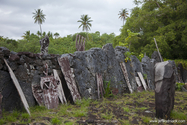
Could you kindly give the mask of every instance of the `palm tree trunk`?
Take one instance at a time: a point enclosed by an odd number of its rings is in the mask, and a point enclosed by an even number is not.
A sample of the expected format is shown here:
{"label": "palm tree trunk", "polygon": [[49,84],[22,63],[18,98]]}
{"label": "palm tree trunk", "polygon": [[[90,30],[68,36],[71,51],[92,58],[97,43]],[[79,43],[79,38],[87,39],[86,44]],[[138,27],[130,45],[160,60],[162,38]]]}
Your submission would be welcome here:
{"label": "palm tree trunk", "polygon": [[42,31],[41,24],[38,25],[40,25],[41,36],[42,38]]}
{"label": "palm tree trunk", "polygon": [[89,40],[88,34],[88,30],[86,30],[87,34],[87,39]]}
{"label": "palm tree trunk", "polygon": [[124,25],[124,17],[123,19],[123,27]]}

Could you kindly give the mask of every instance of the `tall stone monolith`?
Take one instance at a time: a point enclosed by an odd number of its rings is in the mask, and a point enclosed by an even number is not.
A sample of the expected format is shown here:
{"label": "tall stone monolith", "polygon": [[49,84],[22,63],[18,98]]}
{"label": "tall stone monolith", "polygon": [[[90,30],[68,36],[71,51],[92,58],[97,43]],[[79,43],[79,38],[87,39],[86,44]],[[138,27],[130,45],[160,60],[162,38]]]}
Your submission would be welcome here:
{"label": "tall stone monolith", "polygon": [[166,119],[170,118],[170,115],[171,111],[174,107],[174,103],[175,85],[175,81],[174,70],[171,63],[167,61],[163,62],[157,63],[155,65],[155,102],[156,116],[157,118]]}

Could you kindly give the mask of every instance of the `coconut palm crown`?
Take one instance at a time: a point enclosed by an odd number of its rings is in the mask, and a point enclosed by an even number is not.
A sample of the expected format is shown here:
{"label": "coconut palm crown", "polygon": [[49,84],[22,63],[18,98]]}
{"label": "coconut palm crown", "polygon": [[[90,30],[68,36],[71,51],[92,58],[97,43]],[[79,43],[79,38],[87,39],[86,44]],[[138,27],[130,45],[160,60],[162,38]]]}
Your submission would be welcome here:
{"label": "coconut palm crown", "polygon": [[124,22],[127,17],[128,17],[128,15],[127,11],[128,13],[127,9],[121,9],[121,12],[120,10],[118,15],[120,15],[119,18],[121,18],[123,20],[123,24],[124,26]]}
{"label": "coconut palm crown", "polygon": [[43,10],[39,9],[37,11],[36,9],[34,13],[33,11],[34,17],[33,15],[34,21],[34,23],[38,23],[40,26],[40,30],[41,32],[40,32],[42,35],[42,30],[41,25],[44,21],[45,23],[45,18],[46,20],[45,16],[47,15],[43,14]]}
{"label": "coconut palm crown", "polygon": [[89,22],[92,22],[94,20],[89,20],[92,18],[87,16],[89,15],[81,15],[81,16],[80,20],[76,21],[81,23],[81,24],[78,28],[82,27],[82,30],[87,32],[87,39],[88,37],[88,30],[90,30],[90,27],[93,25]]}

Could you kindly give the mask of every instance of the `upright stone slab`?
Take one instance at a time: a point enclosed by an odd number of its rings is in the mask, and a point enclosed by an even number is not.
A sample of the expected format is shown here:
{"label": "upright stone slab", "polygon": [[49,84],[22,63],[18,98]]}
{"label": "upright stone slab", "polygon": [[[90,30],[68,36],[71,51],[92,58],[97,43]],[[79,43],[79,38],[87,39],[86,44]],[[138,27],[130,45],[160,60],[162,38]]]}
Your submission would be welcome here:
{"label": "upright stone slab", "polygon": [[161,62],[156,64],[155,67],[155,101],[156,117],[159,118],[163,119],[168,119],[170,117],[170,113],[171,111],[174,107],[174,101],[175,87],[175,83],[174,70],[172,66],[172,64],[167,61],[163,62]]}
{"label": "upright stone slab", "polygon": [[104,80],[106,81],[110,81],[111,83],[112,90],[113,88],[117,93],[122,94],[126,88],[127,86],[122,70],[120,65],[117,59],[116,58],[115,51],[112,45],[113,44],[107,44],[102,47],[102,48],[105,53],[106,53],[107,57],[106,64],[107,62],[107,70],[108,71],[104,72]]}
{"label": "upright stone slab", "polygon": [[[128,60],[130,61],[125,62],[125,56],[124,55],[126,51],[130,51],[125,47],[123,47],[117,46],[115,49],[116,58],[118,62],[119,63],[124,62],[126,67],[129,79],[129,81],[131,85],[133,91],[136,91],[137,90],[137,86],[135,78],[135,69],[134,71],[132,61]],[[127,86],[126,88],[128,89]]]}
{"label": "upright stone slab", "polygon": [[74,72],[72,68],[70,68],[70,65],[68,57],[60,57],[62,58],[58,58],[59,65],[61,66],[61,69],[66,81],[68,88],[69,88],[74,102],[77,100],[80,100],[81,98],[81,97],[78,90],[77,85],[76,85],[74,77],[75,77],[74,74]]}
{"label": "upright stone slab", "polygon": [[[158,51],[154,51],[152,55],[151,56],[152,59],[155,59],[156,63],[158,62],[162,62],[161,61]],[[162,59],[163,61],[163,58]]]}
{"label": "upright stone slab", "polygon": [[142,59],[143,74],[142,75],[146,74],[147,76],[146,81],[149,83],[147,83],[150,88],[150,89],[154,90],[155,86],[154,85],[154,62],[151,62],[154,60],[151,60],[148,56],[144,56]]}
{"label": "upright stone slab", "polygon": [[[102,74],[103,81],[104,79],[104,72],[107,72],[107,57],[104,51],[100,48],[93,48],[87,51],[77,51],[72,55],[70,57],[70,67],[73,68],[75,76],[75,80],[80,93],[81,97],[85,98],[96,99],[98,98],[97,84],[96,75],[94,74],[98,73]],[[61,56],[65,56],[65,53],[64,55]]]}

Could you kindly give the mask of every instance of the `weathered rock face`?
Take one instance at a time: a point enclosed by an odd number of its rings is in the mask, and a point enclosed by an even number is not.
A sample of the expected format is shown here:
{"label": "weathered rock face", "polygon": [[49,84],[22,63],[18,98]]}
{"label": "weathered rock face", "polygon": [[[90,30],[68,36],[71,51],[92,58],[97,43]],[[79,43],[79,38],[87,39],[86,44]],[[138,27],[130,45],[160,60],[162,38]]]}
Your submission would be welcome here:
{"label": "weathered rock face", "polygon": [[180,82],[181,84],[182,80],[179,74],[176,66],[174,61],[170,60],[167,61],[172,65],[172,66],[174,70],[174,75],[175,73],[174,77],[175,75],[175,82]]}
{"label": "weathered rock face", "polygon": [[3,58],[5,58],[13,71],[21,87],[24,94],[29,105],[30,106],[35,106],[36,102],[33,96],[32,89],[31,85],[39,85],[40,83],[40,78],[44,76],[43,70],[44,72],[45,70],[44,64],[48,63],[49,67],[49,74],[52,74],[52,69],[58,69],[60,70],[57,60],[58,55],[44,55],[40,56],[39,54],[35,54],[27,52],[18,52],[20,53],[11,52],[7,49],[1,47],[0,53],[3,53],[4,56],[0,59],[1,68],[0,71],[0,90],[3,96],[2,103],[2,108],[8,111],[15,109],[22,109],[23,105],[20,98],[16,88],[10,76],[7,68],[3,60]]}
{"label": "weathered rock face", "polygon": [[[98,77],[102,76],[102,80],[107,84],[109,83],[105,81],[110,81],[110,85],[111,91],[115,94],[121,94],[129,91],[124,75],[121,68],[121,62],[125,63],[129,81],[133,91],[137,91],[137,85],[135,79],[137,72],[146,73],[147,75],[148,82],[151,89],[154,89],[154,69],[155,59],[150,59],[147,57],[142,58],[142,63],[134,56],[131,57],[131,61],[125,62],[125,58],[124,53],[129,50],[124,47],[119,47],[119,46],[114,49],[111,44],[107,44],[101,48],[93,48],[87,51],[78,51],[73,54],[63,54],[61,57],[68,57],[70,65],[71,70],[75,73],[71,76],[73,76],[80,95],[84,98],[98,99],[98,89],[97,82],[96,73]],[[67,101],[73,102],[73,98],[67,84],[62,71],[57,61],[60,57],[60,55],[46,54],[35,54],[28,52],[18,52],[20,53],[11,52],[6,48],[0,46],[0,91],[3,95],[2,106],[5,110],[12,110],[16,108],[19,109],[23,106],[18,93],[10,77],[7,67],[4,63],[3,57],[7,61],[14,73],[23,91],[30,107],[37,105],[32,92],[32,85],[40,85],[41,77],[45,77],[44,71],[46,71],[45,64],[48,64],[48,75],[53,75],[53,69],[57,70],[62,83],[63,88]],[[172,66],[176,68],[174,62],[171,61]]]}
{"label": "weathered rock face", "polygon": [[187,83],[187,70],[185,68],[183,71],[183,77],[184,83]]}
{"label": "weathered rock face", "polygon": [[177,67],[178,73],[179,82],[182,83],[184,83],[183,74],[184,68],[183,70],[183,66],[180,62]]}
{"label": "weathered rock face", "polygon": [[174,101],[175,87],[175,83],[174,70],[172,64],[167,61],[165,62],[161,62],[156,64],[155,67],[155,102],[156,116],[157,118],[168,119],[170,117],[170,113],[171,111],[174,107]]}
{"label": "weathered rock face", "polygon": [[142,65],[138,58],[137,57],[133,55],[131,58],[132,64],[134,66],[132,66],[135,73],[135,76],[138,76],[136,72],[141,72],[143,75],[143,70]]}
{"label": "weathered rock face", "polygon": [[[135,91],[137,90],[137,85],[135,79],[135,70],[133,69],[133,65],[131,61],[129,61],[125,62],[125,63],[127,70],[130,83],[132,87],[132,90]],[[119,64],[120,63],[125,61],[125,59],[124,53],[127,51],[130,51],[125,47],[123,47],[117,46],[115,49],[116,58]]]}
{"label": "weathered rock face", "polygon": [[107,59],[107,71],[106,71],[104,76],[105,81],[110,81],[111,83],[111,87],[115,89],[116,87],[117,89],[117,90],[120,94],[125,92],[128,91],[127,85],[125,79],[118,61],[117,61],[115,53],[116,52],[113,47],[112,44],[107,44],[102,48],[105,53],[106,53]]}
{"label": "weathered rock face", "polygon": [[1,70],[0,71],[0,89],[2,96],[3,94],[2,103],[2,109],[6,109],[4,110],[9,111],[15,109],[20,109],[24,106],[23,105],[20,98],[18,93],[12,81],[8,72]]}
{"label": "weathered rock face", "polygon": [[48,54],[49,38],[50,37],[46,36],[44,38],[40,40],[40,44],[41,48],[40,47],[41,53],[41,54],[45,54],[44,55]]}
{"label": "weathered rock face", "polygon": [[[75,76],[75,80],[77,85],[78,86],[81,97],[96,99],[98,98],[97,91],[97,86],[96,73],[98,73],[102,74],[102,77],[104,81],[110,81],[111,85],[110,87],[119,93],[125,92],[124,91],[124,89],[127,89],[121,69],[115,57],[115,52],[112,46],[112,44],[108,44],[103,47],[103,49],[97,48],[93,48],[87,51],[79,51],[75,52],[72,56],[69,56],[70,61],[71,65],[71,68],[73,68]],[[66,53],[65,55],[61,55],[64,56],[68,56]]]}
{"label": "weathered rock face", "polygon": [[[151,56],[152,59],[155,59],[156,64],[157,62],[161,62],[160,55],[159,57],[158,51],[154,51],[152,55]],[[162,58],[162,60],[163,60],[163,59]]]}
{"label": "weathered rock face", "polygon": [[146,74],[147,78],[148,87],[150,87],[150,89],[154,90],[155,86],[154,85],[154,67],[155,63],[154,59],[150,60],[151,59],[147,56],[144,56],[142,59],[143,74]]}

